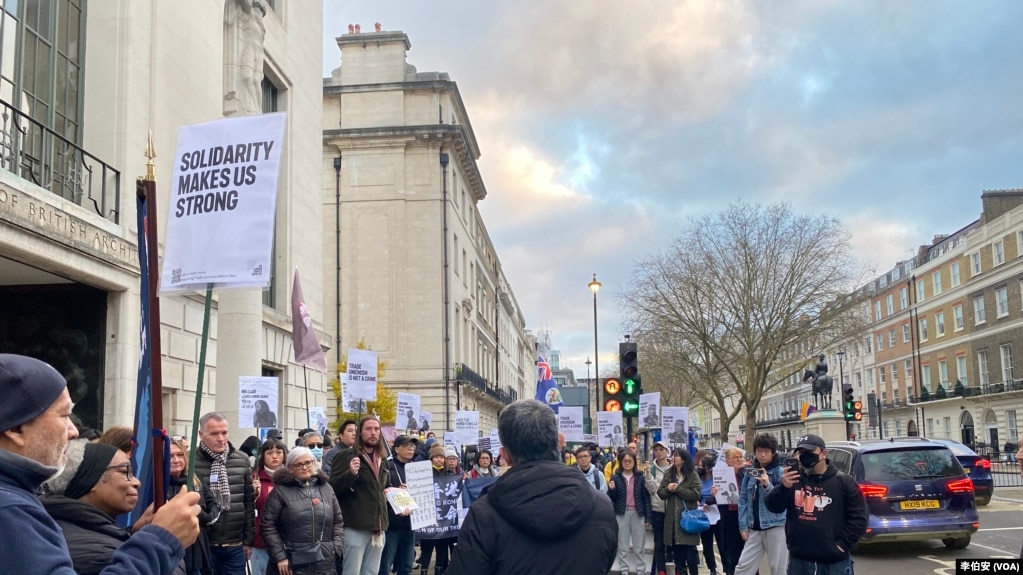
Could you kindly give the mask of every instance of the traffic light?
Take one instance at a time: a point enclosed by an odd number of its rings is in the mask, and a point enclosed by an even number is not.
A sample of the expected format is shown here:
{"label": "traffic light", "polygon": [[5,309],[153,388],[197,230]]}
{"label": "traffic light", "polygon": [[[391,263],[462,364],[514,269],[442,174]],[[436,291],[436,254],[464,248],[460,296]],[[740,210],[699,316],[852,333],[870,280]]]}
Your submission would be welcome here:
{"label": "traffic light", "polygon": [[640,375],[638,371],[637,354],[637,344],[629,342],[620,343],[619,357],[620,375],[623,396],[622,409],[624,416],[634,416],[639,414],[639,396],[642,392]]}
{"label": "traffic light", "polygon": [[603,407],[603,411],[613,412],[622,410],[622,388],[621,381],[616,378],[605,378],[603,386],[604,399],[602,403]]}
{"label": "traffic light", "polygon": [[862,421],[863,417],[862,410],[863,405],[861,401],[857,400],[853,402],[852,407],[853,415],[852,420],[858,422]]}
{"label": "traffic light", "polygon": [[[853,395],[853,388],[851,384],[845,384],[843,388],[843,412],[845,421],[854,421],[854,403],[861,403],[855,401]],[[860,419],[862,419],[862,415],[860,415]]]}

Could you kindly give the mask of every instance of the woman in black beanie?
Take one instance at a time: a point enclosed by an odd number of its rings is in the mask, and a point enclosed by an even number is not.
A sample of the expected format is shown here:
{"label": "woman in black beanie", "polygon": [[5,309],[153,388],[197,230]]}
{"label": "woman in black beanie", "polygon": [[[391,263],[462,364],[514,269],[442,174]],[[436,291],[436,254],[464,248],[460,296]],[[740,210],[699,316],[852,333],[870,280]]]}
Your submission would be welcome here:
{"label": "woman in black beanie", "polygon": [[46,510],[62,529],[76,572],[80,575],[98,574],[108,563],[114,553],[132,534],[117,524],[114,518],[133,509],[138,501],[139,480],[133,476],[129,456],[112,445],[76,439],[68,447],[67,464],[62,472],[45,483],[41,500]]}

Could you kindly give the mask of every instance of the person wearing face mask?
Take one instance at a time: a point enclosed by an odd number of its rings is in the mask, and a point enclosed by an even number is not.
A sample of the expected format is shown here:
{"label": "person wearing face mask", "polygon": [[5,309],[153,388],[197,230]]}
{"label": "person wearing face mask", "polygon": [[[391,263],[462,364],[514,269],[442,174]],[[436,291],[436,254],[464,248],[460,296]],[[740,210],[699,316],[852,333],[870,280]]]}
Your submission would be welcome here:
{"label": "person wearing face mask", "polygon": [[302,436],[302,445],[309,449],[315,460],[316,464],[317,470],[321,470],[324,451],[323,449],[324,445],[322,437],[319,433],[312,431]]}
{"label": "person wearing face mask", "polygon": [[789,554],[787,575],[834,575],[852,573],[850,550],[865,532],[868,518],[866,503],[854,479],[828,464],[826,443],[817,435],[806,435],[798,438],[796,450],[799,461],[799,470],[785,469],[780,482],[765,497],[766,508],[773,513],[786,512],[786,535]]}

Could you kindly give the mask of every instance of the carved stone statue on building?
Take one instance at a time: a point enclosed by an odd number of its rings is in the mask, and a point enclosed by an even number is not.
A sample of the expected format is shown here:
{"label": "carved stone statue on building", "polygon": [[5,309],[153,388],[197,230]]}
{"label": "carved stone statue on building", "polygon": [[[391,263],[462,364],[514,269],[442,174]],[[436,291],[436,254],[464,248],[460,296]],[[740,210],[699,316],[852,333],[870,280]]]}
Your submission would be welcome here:
{"label": "carved stone statue on building", "polygon": [[262,90],[265,28],[263,18],[267,11],[260,0],[225,0],[223,29],[224,33],[224,94],[223,111],[225,116],[258,114],[262,112]]}

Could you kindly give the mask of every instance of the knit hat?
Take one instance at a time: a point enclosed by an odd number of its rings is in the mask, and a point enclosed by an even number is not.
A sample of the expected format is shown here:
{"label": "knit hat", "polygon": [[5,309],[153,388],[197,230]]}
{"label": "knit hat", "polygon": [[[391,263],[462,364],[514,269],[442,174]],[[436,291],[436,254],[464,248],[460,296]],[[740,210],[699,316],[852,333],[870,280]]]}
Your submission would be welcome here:
{"label": "knit hat", "polygon": [[458,455],[456,451],[453,447],[449,446],[444,449],[444,454],[445,458],[449,457],[453,457],[457,458],[459,456]]}
{"label": "knit hat", "polygon": [[434,443],[430,448],[428,453],[430,459],[437,456],[445,457],[445,450],[443,446],[438,443]]}
{"label": "knit hat", "polygon": [[39,360],[24,356],[9,354],[0,354],[0,397],[4,398],[0,405],[0,431],[5,431],[30,421],[47,411],[67,387],[66,379],[51,366]]}
{"label": "knit hat", "polygon": [[64,495],[72,499],[78,499],[90,492],[106,471],[118,450],[114,445],[99,443],[92,443],[85,439],[77,439],[70,442],[67,452],[66,465],[61,473],[45,482],[45,491],[50,494]]}

